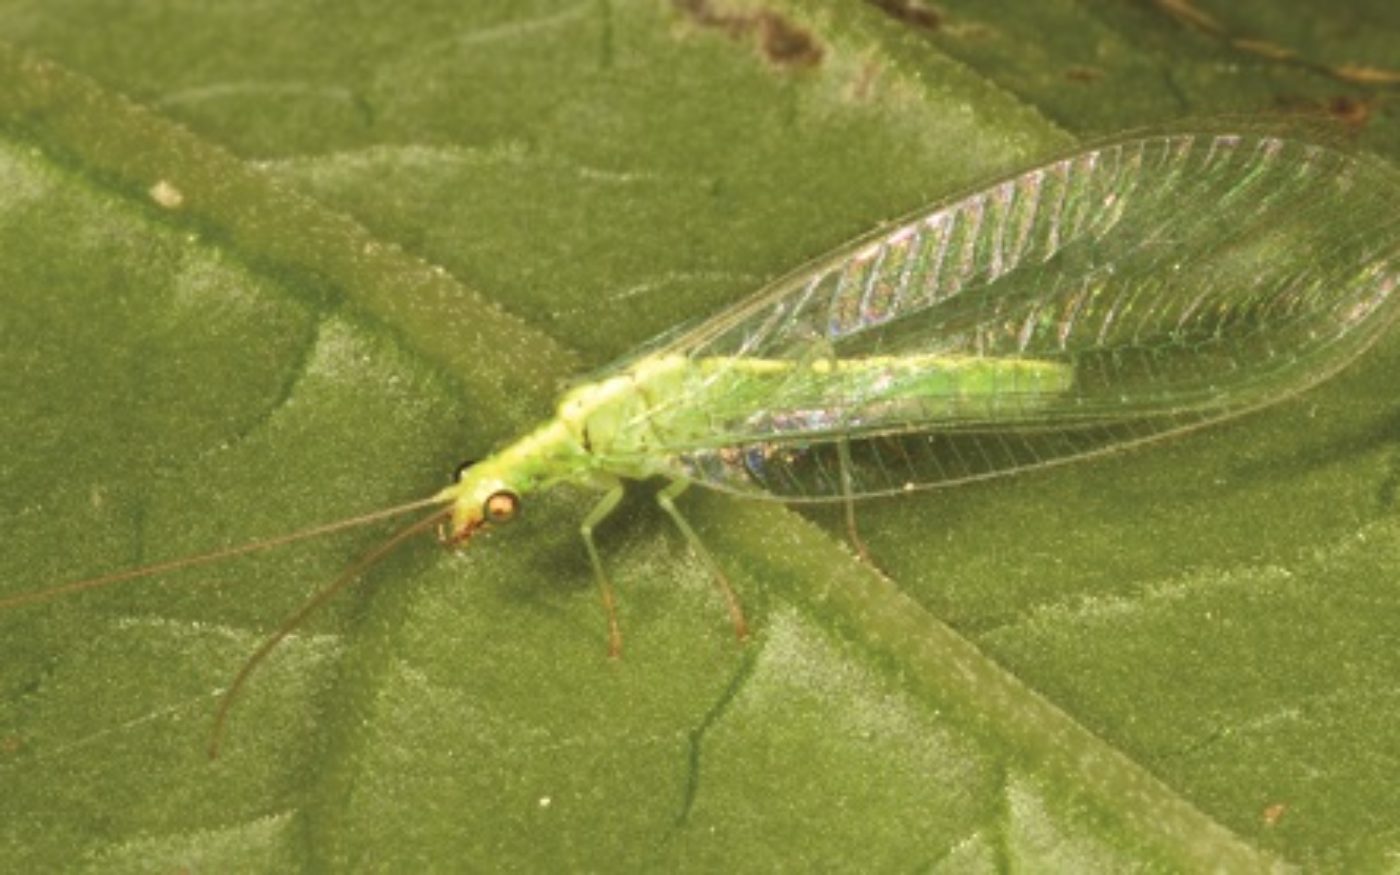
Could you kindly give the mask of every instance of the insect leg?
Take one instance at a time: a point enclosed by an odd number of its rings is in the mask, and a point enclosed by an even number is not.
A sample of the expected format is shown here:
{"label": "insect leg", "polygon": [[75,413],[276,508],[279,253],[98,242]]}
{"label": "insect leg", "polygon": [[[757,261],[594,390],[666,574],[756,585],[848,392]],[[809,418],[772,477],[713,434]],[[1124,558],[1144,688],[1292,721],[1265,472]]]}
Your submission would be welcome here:
{"label": "insect leg", "polygon": [[842,437],[837,441],[837,446],[843,502],[848,534],[860,560],[873,566],[874,562],[865,543],[861,537],[856,523],[854,493],[851,471],[852,465],[848,438]]}
{"label": "insect leg", "polygon": [[593,528],[614,511],[624,494],[622,483],[615,481],[580,525],[580,533],[584,541],[595,575],[608,622],[609,638],[609,657],[614,658],[620,657],[621,637],[613,590],[602,563],[593,538]]}
{"label": "insect leg", "polygon": [[656,500],[686,538],[692,548],[709,570],[726,601],[731,620],[737,636],[741,641],[747,639],[749,631],[738,597],[721,568],[674,504],[674,498],[681,494],[690,484],[685,480],[675,480],[657,493]]}
{"label": "insect leg", "polygon": [[[873,566],[870,554],[857,529],[854,502],[854,488],[852,474],[852,463],[849,439],[843,436],[837,439],[836,444],[842,498],[848,534],[860,560]],[[838,375],[841,364],[833,344],[828,340],[819,345],[831,375]]]}

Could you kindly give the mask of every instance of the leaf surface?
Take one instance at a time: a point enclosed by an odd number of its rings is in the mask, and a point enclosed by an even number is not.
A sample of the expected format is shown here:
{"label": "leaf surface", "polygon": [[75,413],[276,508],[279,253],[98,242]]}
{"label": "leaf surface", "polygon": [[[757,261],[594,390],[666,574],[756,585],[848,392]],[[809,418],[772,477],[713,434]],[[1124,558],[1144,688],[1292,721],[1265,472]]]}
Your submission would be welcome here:
{"label": "leaf surface", "polygon": [[[682,506],[742,593],[756,637],[737,646],[707,572],[640,490],[598,534],[622,599],[625,658],[605,659],[604,625],[576,527],[593,497],[565,490],[530,502],[521,521],[451,557],[425,542],[401,551],[279,649],[235,708],[222,759],[203,754],[217,695],[264,634],[383,532],[371,530],[0,614],[0,859],[12,870],[549,868],[1075,870],[1263,868],[1281,860],[1316,868],[1380,869],[1399,849],[1394,724],[1400,719],[1394,374],[1400,341],[1387,340],[1358,366],[1296,402],[1193,438],[1092,464],[861,508],[860,524],[882,574],[851,558],[839,513],[798,513],[696,492]],[[1382,101],[1398,24],[1378,3],[1211,8],[1187,4],[905,4],[564,2],[370,5],[232,4],[176,11],[167,5],[3,0],[0,25],[15,46],[0,53],[0,376],[3,524],[0,586],[9,593],[266,536],[428,494],[454,468],[545,417],[558,386],[677,323],[705,315],[875,224],[1102,133],[1189,116],[1376,106],[1358,130],[1359,145],[1400,161],[1400,127]]]}

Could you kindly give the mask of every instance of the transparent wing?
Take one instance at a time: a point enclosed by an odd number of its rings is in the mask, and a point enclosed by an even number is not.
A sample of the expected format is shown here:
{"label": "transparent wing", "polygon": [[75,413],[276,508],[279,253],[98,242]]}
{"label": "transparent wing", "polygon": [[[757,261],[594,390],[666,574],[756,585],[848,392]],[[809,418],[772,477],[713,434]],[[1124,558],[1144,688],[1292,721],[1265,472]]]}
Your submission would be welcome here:
{"label": "transparent wing", "polygon": [[1267,135],[1182,133],[1129,139],[1092,148],[1037,167],[939,206],[810,264],[652,353],[650,360],[682,357],[686,376],[628,426],[649,438],[636,453],[666,452],[673,473],[716,487],[792,500],[883,494],[965,481],[1106,452],[1207,423],[1289,397],[1336,372],[1367,348],[1394,319],[1400,270],[1400,178],[1387,164],[1330,147]]}

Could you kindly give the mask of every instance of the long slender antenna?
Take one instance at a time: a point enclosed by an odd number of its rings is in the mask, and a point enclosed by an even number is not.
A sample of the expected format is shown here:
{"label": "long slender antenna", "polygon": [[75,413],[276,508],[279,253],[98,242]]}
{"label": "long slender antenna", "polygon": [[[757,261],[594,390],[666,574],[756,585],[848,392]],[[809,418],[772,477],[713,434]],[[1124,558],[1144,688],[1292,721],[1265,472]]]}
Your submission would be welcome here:
{"label": "long slender antenna", "polygon": [[284,640],[312,613],[354,582],[369,568],[410,538],[432,527],[449,516],[452,509],[447,506],[405,527],[371,550],[350,566],[330,584],[318,591],[295,612],[282,622],[246,661],[222,695],[216,712],[208,750],[210,759],[216,759],[232,705],[252,674],[278,645]]}
{"label": "long slender antenna", "polygon": [[185,557],[0,598],[0,611],[43,602],[74,593],[168,572],[206,564],[233,557],[269,549],[295,542],[365,525],[426,507],[441,504],[448,500],[440,494],[431,497],[363,515],[323,524],[291,533],[197,555]]}

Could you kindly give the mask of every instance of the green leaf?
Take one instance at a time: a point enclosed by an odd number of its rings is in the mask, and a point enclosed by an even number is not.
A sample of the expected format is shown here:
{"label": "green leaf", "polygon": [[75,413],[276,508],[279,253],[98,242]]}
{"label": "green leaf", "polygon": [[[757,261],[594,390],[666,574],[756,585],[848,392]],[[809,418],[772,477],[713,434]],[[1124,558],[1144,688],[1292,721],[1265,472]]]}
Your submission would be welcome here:
{"label": "green leaf", "polygon": [[[755,638],[737,645],[710,577],[640,490],[598,534],[621,598],[625,658],[605,659],[605,626],[576,526],[594,497],[566,489],[531,500],[521,521],[452,556],[422,542],[399,551],[277,649],[235,706],[220,760],[204,755],[219,692],[280,619],[385,535],[379,527],[0,613],[0,861],[6,870],[571,869],[1252,869],[1283,861],[1324,869],[1380,870],[1400,852],[1395,754],[1400,462],[1391,387],[1400,342],[1389,338],[1357,367],[1293,403],[1186,440],[1091,464],[861,508],[860,524],[881,571],[851,557],[840,517],[693,493],[681,502],[743,597]],[[0,150],[1,593],[8,594],[265,537],[430,494],[456,466],[546,417],[558,386],[679,322],[708,314],[857,232],[1093,135],[1180,118],[1303,109],[1347,118],[1362,146],[1400,161],[1400,127],[1381,108],[1398,27],[1362,3],[1252,6],[755,2],[225,5],[178,11],[166,4],[0,0]]]}

